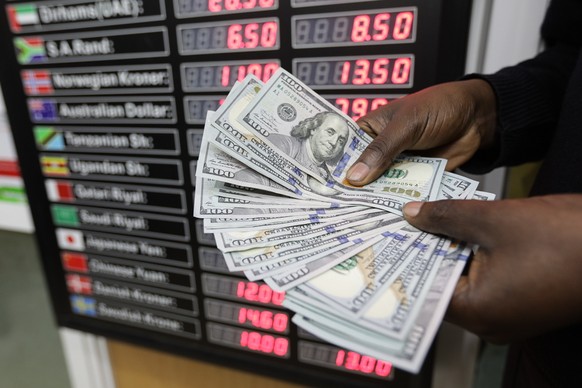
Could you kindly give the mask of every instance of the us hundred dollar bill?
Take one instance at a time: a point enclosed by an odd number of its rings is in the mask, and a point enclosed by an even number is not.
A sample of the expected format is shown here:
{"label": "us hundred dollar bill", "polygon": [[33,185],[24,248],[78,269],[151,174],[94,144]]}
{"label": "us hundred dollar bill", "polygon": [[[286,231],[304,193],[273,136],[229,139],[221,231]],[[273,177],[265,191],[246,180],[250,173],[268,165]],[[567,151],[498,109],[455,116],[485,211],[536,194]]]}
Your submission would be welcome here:
{"label": "us hundred dollar bill", "polygon": [[[351,321],[347,321],[340,316],[325,312],[319,308],[313,308],[295,299],[294,290],[288,291],[284,305],[299,314],[293,318],[294,323],[315,335],[336,345],[344,347],[391,362],[396,367],[414,373],[418,373],[439,327],[457,282],[470,252],[467,247],[454,243],[450,248],[436,271],[436,275],[430,285],[426,297],[414,322],[405,339],[397,340],[380,330],[372,331]],[[377,301],[378,305],[390,300],[398,300],[400,294],[396,286],[385,290],[383,296]],[[363,317],[369,319],[388,315],[391,309],[385,309],[383,304],[379,310],[369,310]]]}
{"label": "us hundred dollar bill", "polygon": [[338,231],[368,223],[384,217],[385,212],[374,209],[367,209],[342,220],[331,223],[315,224],[307,224],[284,227],[274,226],[273,228],[254,231],[241,230],[226,232],[216,233],[218,248],[224,252],[228,252],[248,249],[272,245],[278,242],[285,241],[291,241],[307,239],[312,237],[326,235]]}
{"label": "us hundred dollar bill", "polygon": [[217,180],[231,184],[258,189],[291,197],[301,197],[284,186],[268,178],[241,162],[237,159],[220,149],[215,145],[210,143],[209,139],[212,135],[212,128],[209,124],[214,112],[209,112],[207,116],[207,122],[203,135],[196,172],[196,176],[199,177]]}
{"label": "us hundred dollar bill", "polygon": [[[366,309],[368,304],[373,300],[382,289],[383,285],[390,284],[398,274],[400,269],[409,263],[420,258],[429,258],[436,247],[437,238],[435,236],[417,232],[406,240],[400,240],[408,242],[396,247],[387,246],[373,257],[368,257],[369,263],[363,256],[346,271],[330,271],[303,284],[298,287],[311,297],[325,301],[335,309],[345,312],[346,318],[357,320]],[[377,276],[380,271],[382,276]]]}
{"label": "us hundred dollar bill", "polygon": [[301,257],[303,262],[321,257],[341,249],[348,244],[361,240],[369,238],[390,229],[394,228],[394,224],[400,220],[398,217],[391,214],[385,214],[364,224],[340,230],[333,231],[320,236],[316,236],[303,240],[280,242],[274,245],[250,249],[242,251],[225,252],[224,256],[229,267],[238,270],[243,270],[265,266],[270,264],[282,262],[286,259]]}
{"label": "us hundred dollar bill", "polygon": [[251,218],[236,218],[232,217],[214,218],[204,218],[204,229],[206,233],[214,233],[224,231],[235,231],[243,228],[248,231],[264,230],[267,227],[283,227],[310,224],[322,224],[340,222],[353,214],[358,214],[363,211],[367,210],[372,212],[377,209],[367,209],[364,207],[342,207],[326,209],[312,209],[309,213],[297,215],[274,218],[263,217],[259,216]]}
{"label": "us hundred dollar bill", "polygon": [[350,187],[345,178],[346,171],[357,159],[372,140],[356,123],[283,69],[279,69],[238,117],[238,121],[249,131],[280,151],[278,152],[320,184],[311,184],[312,191],[336,199],[364,203],[370,206],[381,206],[400,209],[403,203],[409,200],[431,200],[437,197],[441,179],[446,163],[444,159],[413,157],[400,157],[384,175],[374,182],[361,188]]}
{"label": "us hundred dollar bill", "polygon": [[239,219],[244,218],[253,218],[259,216],[267,218],[278,218],[288,216],[297,216],[307,214],[319,209],[323,210],[331,207],[331,203],[312,203],[313,207],[308,208],[304,207],[305,203],[299,203],[294,206],[287,204],[274,204],[270,205],[262,204],[257,204],[254,206],[235,206],[233,202],[216,203],[221,199],[219,190],[215,185],[216,181],[197,177],[196,182],[194,205],[194,216],[201,218],[220,218],[228,216]]}
{"label": "us hundred dollar bill", "polygon": [[[307,176],[291,162],[284,158],[272,147],[240,125],[236,118],[260,90],[262,84],[256,77],[249,75],[243,80],[238,88],[230,93],[223,104],[213,116],[211,121],[207,123],[205,132],[208,132],[208,141],[231,156],[255,171],[260,176],[273,181],[287,188],[300,198],[311,191],[307,184]],[[249,178],[257,179],[257,176]]]}

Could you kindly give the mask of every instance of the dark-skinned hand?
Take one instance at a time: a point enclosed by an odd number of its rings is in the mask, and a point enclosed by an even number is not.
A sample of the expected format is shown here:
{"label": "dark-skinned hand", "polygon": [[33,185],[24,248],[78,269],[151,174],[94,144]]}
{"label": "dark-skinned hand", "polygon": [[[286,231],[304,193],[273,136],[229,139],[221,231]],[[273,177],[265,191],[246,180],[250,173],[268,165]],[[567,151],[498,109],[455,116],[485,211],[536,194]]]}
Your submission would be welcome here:
{"label": "dark-skinned hand", "polygon": [[430,202],[411,202],[404,207],[404,214],[409,223],[423,230],[478,244],[479,248],[473,258],[467,276],[462,276],[457,285],[448,309],[446,319],[467,329],[492,342],[505,343],[526,338],[554,329],[582,322],[582,221],[582,195],[551,195],[524,199],[493,201],[465,201],[453,200]]}
{"label": "dark-skinned hand", "polygon": [[[582,270],[582,195],[554,195],[520,200],[411,202],[404,207],[405,216],[409,223],[423,230],[480,245],[466,275],[459,280],[448,309],[446,319],[471,331],[490,341],[501,343],[522,339],[553,329],[582,321],[582,282],[579,278]],[[468,80],[438,85],[397,100],[370,113],[359,120],[358,124],[375,139],[348,172],[348,180],[355,185],[364,185],[374,180],[388,168],[396,156],[404,151],[448,159],[447,170],[453,170],[469,160],[477,150],[492,146],[496,122],[496,103],[494,93],[487,82],[480,80]]]}
{"label": "dark-skinned hand", "polygon": [[468,160],[479,149],[487,148],[493,142],[496,114],[496,103],[494,94],[488,83],[481,79],[470,80],[447,83],[431,87],[389,103],[359,119],[357,123],[362,129],[375,138],[347,173],[348,182],[356,186],[361,186],[373,181],[386,171],[396,156],[404,151],[413,151],[414,155],[448,158],[447,170],[453,170]]}

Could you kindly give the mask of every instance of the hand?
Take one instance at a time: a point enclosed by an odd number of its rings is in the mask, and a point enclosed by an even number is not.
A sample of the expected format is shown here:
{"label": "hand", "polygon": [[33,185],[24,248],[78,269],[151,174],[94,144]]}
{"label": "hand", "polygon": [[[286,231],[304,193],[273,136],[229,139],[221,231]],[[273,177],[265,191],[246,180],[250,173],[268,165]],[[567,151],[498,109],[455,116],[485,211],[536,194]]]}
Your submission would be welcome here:
{"label": "hand", "polygon": [[414,150],[417,155],[448,158],[447,170],[453,170],[467,161],[478,149],[488,147],[493,143],[496,115],[496,101],[493,91],[487,82],[479,79],[447,83],[435,86],[391,102],[359,119],[358,124],[362,129],[375,138],[348,172],[347,177],[350,183],[357,186],[364,185],[373,181],[386,171],[396,156],[406,150]]}
{"label": "hand", "polygon": [[486,201],[461,201],[411,202],[404,207],[405,218],[413,225],[423,230],[478,244],[479,248],[471,262],[467,276],[462,276],[457,285],[449,306],[446,319],[465,328],[490,341],[500,343],[523,339],[554,329],[582,322],[582,218],[582,195],[551,195],[518,200]]}

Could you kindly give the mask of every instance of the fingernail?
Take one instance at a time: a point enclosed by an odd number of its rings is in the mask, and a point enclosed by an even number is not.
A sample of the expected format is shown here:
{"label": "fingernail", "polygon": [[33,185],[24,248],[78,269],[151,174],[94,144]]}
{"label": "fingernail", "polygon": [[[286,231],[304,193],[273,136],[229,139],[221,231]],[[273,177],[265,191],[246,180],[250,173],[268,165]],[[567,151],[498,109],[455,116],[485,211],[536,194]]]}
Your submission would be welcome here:
{"label": "fingernail", "polygon": [[370,169],[367,165],[362,162],[358,162],[350,169],[347,175],[347,178],[352,181],[360,181],[364,179],[369,173]]}
{"label": "fingernail", "polygon": [[418,214],[423,204],[423,202],[410,202],[404,205],[403,211],[404,215],[408,217],[416,217]]}

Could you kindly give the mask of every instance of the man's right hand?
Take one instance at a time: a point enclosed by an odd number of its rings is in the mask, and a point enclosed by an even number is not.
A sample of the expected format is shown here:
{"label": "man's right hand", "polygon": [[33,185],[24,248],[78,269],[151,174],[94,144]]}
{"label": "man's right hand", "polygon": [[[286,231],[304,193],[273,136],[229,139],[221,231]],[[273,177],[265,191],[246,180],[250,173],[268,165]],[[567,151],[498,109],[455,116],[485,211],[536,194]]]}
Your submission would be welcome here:
{"label": "man's right hand", "polygon": [[448,159],[447,170],[453,170],[469,160],[478,149],[485,149],[493,144],[496,121],[496,102],[494,93],[488,82],[478,79],[446,83],[432,87],[394,101],[372,112],[358,120],[358,124],[362,129],[375,138],[347,173],[348,180],[352,185],[361,186],[373,181],[388,169],[395,157],[403,151],[412,151],[418,155],[444,158]]}

